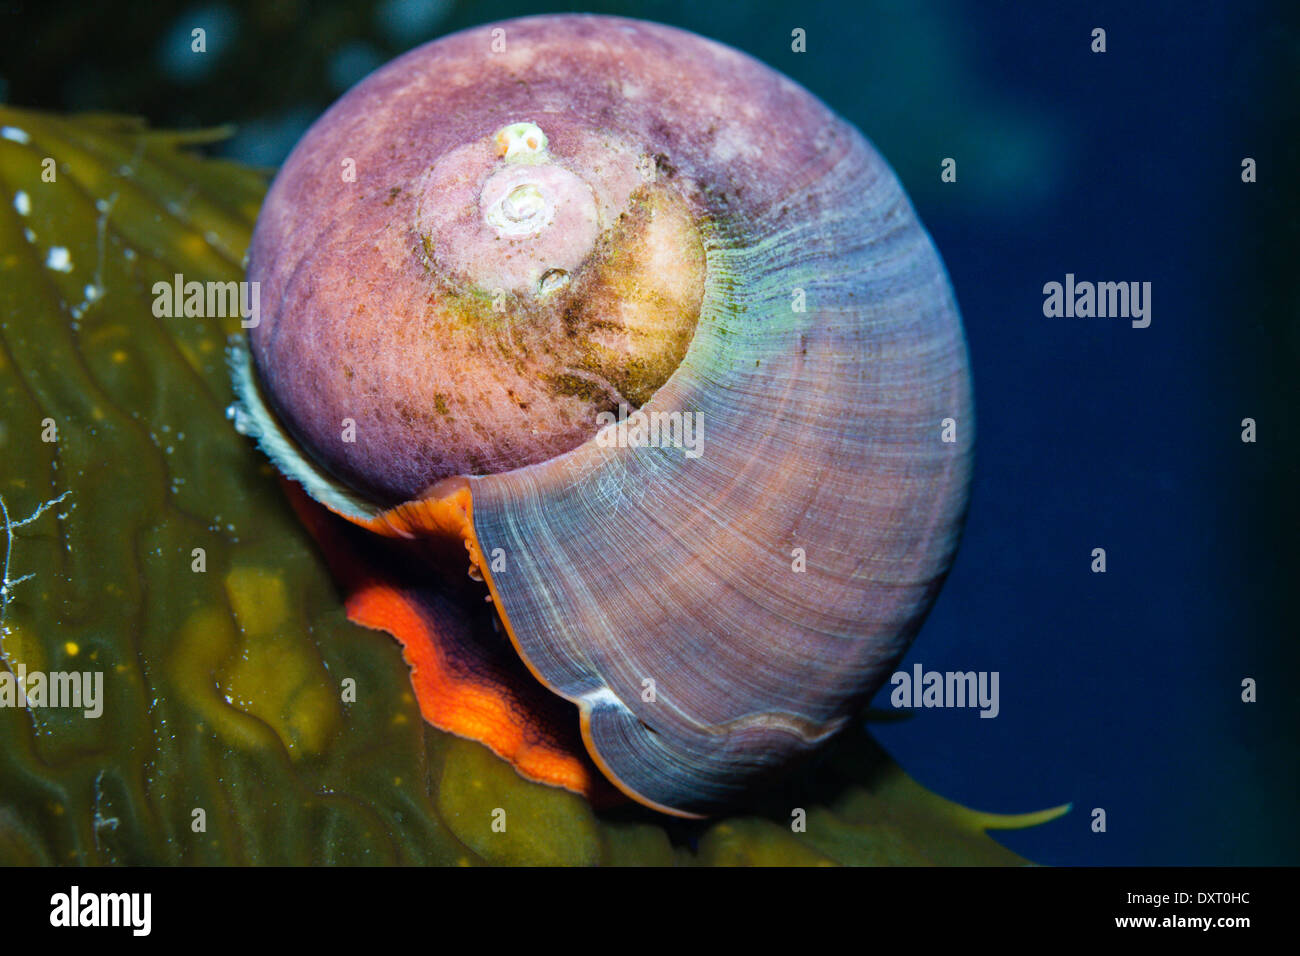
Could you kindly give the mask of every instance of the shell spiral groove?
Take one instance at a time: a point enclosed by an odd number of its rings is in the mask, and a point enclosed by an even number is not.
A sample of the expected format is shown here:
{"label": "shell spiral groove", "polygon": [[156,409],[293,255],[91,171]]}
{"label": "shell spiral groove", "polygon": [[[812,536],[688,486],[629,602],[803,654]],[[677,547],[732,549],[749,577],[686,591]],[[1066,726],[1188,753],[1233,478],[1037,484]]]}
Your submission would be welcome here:
{"label": "shell spiral groove", "polygon": [[[569,15],[508,21],[455,34],[412,51],[365,80],[316,122],[277,176],[255,231],[248,276],[262,283],[263,316],[236,377],[247,420],[276,464],[330,510],[385,536],[462,535],[519,655],[542,684],[578,706],[584,742],[602,773],[637,801],[674,814],[714,813],[836,732],[883,682],[916,634],[953,559],[967,500],[974,432],[966,343],[943,265],[893,173],[861,135],[798,85],[739,52],[672,28],[617,18]],[[700,426],[700,449],[597,441],[597,414],[626,404],[648,413],[689,413]],[[943,441],[944,419],[955,422],[956,441]],[[339,181],[351,159],[357,182]]]}

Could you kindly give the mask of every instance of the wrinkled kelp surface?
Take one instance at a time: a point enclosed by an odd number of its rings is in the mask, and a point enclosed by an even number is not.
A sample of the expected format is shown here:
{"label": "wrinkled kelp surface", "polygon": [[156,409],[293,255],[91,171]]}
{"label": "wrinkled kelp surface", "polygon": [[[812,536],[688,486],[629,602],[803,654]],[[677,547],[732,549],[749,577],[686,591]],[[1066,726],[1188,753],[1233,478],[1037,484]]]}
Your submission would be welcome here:
{"label": "wrinkled kelp surface", "polygon": [[[939,798],[912,781],[863,734],[854,732],[748,815],[687,825],[632,808],[598,815],[573,794],[526,782],[484,748],[436,731],[422,723],[396,642],[350,624],[308,536],[297,524],[268,465],[225,417],[231,399],[224,350],[240,319],[155,317],[153,284],[163,280],[236,280],[267,179],[259,172],[190,155],[183,148],[220,134],[165,134],[116,116],[60,118],[0,108],[0,487],[7,558],[1,644],[4,670],[103,672],[103,716],[89,720],[80,709],[0,707],[0,863],[261,864],[356,863],[564,863],[989,864],[1024,862],[988,837],[985,829],[1041,823],[1064,808],[1016,818],[976,813]],[[790,827],[795,807],[806,809],[806,830]],[[355,703],[343,698],[347,679],[355,683]],[[505,833],[492,826],[505,810]]]}

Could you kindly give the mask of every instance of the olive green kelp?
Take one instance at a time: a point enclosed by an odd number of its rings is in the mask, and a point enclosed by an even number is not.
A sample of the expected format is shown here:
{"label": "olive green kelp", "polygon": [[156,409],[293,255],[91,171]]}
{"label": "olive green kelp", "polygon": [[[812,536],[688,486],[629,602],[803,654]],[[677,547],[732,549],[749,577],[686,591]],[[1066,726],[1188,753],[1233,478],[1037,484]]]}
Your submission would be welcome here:
{"label": "olive green kelp", "polygon": [[[184,151],[223,134],[152,132],[135,120],[99,115],[66,119],[0,107],[0,495],[4,536],[0,690],[51,672],[103,674],[94,707],[0,706],[0,863],[261,864],[356,863],[739,863],[990,864],[1023,862],[984,832],[1050,820],[1066,808],[1013,818],[977,813],[934,796],[910,779],[862,732],[851,733],[749,816],[685,824],[631,808],[598,815],[571,793],[527,782],[482,747],[433,730],[420,717],[398,646],[384,634],[350,625],[310,537],[298,524],[265,460],[226,418],[231,397],[224,349],[240,320],[156,315],[155,282],[236,280],[266,183],[264,174]],[[504,833],[492,826],[500,808],[510,822]]]}

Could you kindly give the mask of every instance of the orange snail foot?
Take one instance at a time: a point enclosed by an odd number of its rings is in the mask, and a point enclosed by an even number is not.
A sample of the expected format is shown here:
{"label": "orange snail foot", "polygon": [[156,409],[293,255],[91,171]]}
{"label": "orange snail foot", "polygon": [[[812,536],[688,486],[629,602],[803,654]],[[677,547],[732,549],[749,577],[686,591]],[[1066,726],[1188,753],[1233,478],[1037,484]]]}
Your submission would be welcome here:
{"label": "orange snail foot", "polygon": [[484,744],[528,779],[574,791],[600,809],[629,802],[603,778],[583,746],[576,707],[544,689],[520,661],[499,623],[485,586],[467,575],[467,545],[474,545],[467,511],[469,490],[463,487],[445,497],[402,505],[361,529],[311,499],[296,482],[281,480],[297,515],[316,541],[344,598],[348,619],[357,624],[389,633],[401,644],[420,711],[425,721],[439,729]]}

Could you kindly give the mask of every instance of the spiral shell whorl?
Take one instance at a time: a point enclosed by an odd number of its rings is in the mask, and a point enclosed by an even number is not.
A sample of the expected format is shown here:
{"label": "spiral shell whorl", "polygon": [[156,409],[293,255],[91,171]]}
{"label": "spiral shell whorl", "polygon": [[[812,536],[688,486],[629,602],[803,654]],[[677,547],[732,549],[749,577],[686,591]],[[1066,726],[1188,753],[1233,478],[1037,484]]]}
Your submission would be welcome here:
{"label": "spiral shell whorl", "polygon": [[[726,91],[737,108],[676,116],[679,135],[668,154],[680,173],[702,183],[719,227],[709,248],[705,299],[696,333],[681,366],[645,410],[695,412],[706,426],[708,451],[695,461],[667,448],[603,449],[589,444],[542,466],[472,482],[479,540],[518,558],[495,585],[524,657],[548,684],[583,707],[586,738],[607,772],[640,798],[665,808],[705,812],[732,802],[748,785],[833,733],[881,682],[907,648],[950,563],[965,505],[972,436],[965,345],[945,274],[895,177],[865,141],[807,94],[754,62],[696,39],[661,52],[660,73],[675,80],[645,98],[681,110],[675,90]],[[950,416],[964,425],[960,444],[940,442],[941,421]],[[791,551],[800,546],[809,556],[805,575],[791,572]],[[791,308],[796,288],[807,295],[807,312]],[[646,679],[654,681],[655,701],[643,701]]]}
{"label": "spiral shell whorl", "polygon": [[[665,808],[708,813],[735,800],[748,786],[833,733],[884,679],[906,650],[949,567],[966,501],[970,445],[940,442],[941,419],[970,420],[964,343],[943,270],[893,178],[860,141],[848,141],[840,162],[822,178],[826,215],[782,226],[755,219],[755,242],[710,249],[710,284],[696,337],[676,375],[645,409],[697,412],[708,431],[706,454],[692,461],[673,448],[601,449],[589,444],[547,465],[473,482],[476,532],[485,544],[519,557],[496,587],[525,655],[547,684],[584,707],[587,739],[609,773],[641,798]],[[782,279],[730,284],[720,277],[757,276],[779,264]],[[792,313],[789,294],[798,284],[818,306]],[[808,553],[806,574],[791,573],[792,549]],[[756,376],[782,385],[772,391],[749,386]],[[642,700],[646,679],[654,680],[656,701]]]}

